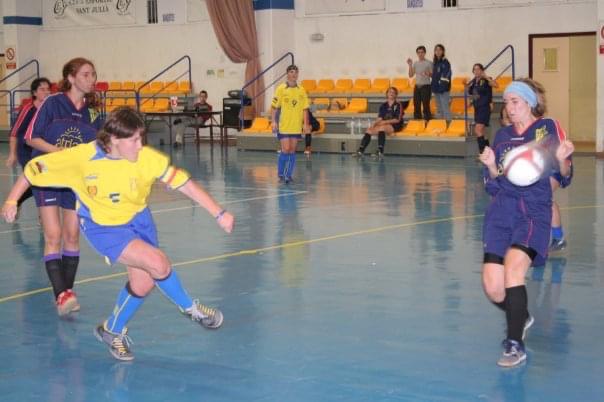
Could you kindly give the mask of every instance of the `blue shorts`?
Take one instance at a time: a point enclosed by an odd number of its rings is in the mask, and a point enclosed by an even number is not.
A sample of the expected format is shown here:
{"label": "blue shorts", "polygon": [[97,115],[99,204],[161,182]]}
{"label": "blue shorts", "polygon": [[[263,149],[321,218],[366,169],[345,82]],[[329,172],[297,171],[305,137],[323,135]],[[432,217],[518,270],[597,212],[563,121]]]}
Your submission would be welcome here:
{"label": "blue shorts", "polygon": [[484,252],[504,258],[508,249],[513,245],[534,250],[537,254],[536,259],[547,258],[551,227],[551,204],[532,205],[526,202],[520,197],[500,192],[491,202],[486,212],[483,224],[483,240]]}
{"label": "blue shorts", "polygon": [[286,139],[294,138],[297,139],[301,139],[303,135],[299,134],[285,134],[277,133],[277,137],[279,140]]}
{"label": "blue shorts", "polygon": [[37,187],[33,186],[32,191],[37,207],[52,206],[58,206],[64,209],[75,210],[76,208],[76,196],[70,189],[62,188],[53,188]]}
{"label": "blue shorts", "polygon": [[97,224],[88,217],[79,216],[80,228],[90,244],[97,252],[106,258],[110,264],[116,263],[123,251],[132,240],[139,239],[155,247],[159,246],[156,228],[149,209],[145,208],[144,210],[135,215],[131,221],[123,225],[107,226]]}
{"label": "blue shorts", "polygon": [[476,124],[482,124],[488,127],[490,123],[491,111],[489,106],[485,106],[487,107],[479,107],[475,109],[475,111],[474,120]]}

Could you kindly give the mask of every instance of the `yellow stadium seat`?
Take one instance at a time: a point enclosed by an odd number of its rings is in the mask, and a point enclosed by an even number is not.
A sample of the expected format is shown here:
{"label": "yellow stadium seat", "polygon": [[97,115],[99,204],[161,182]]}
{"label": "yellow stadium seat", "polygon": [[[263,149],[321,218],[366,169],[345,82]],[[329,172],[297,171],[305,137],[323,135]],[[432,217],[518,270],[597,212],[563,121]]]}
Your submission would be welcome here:
{"label": "yellow stadium seat", "polygon": [[429,121],[424,131],[420,133],[417,133],[417,136],[438,136],[446,131],[447,127],[446,120],[434,119]]}
{"label": "yellow stadium seat", "polygon": [[371,83],[370,79],[366,78],[357,78],[359,79],[355,79],[354,84],[351,90],[351,92],[357,93],[361,93],[366,91],[370,89],[371,87]]}
{"label": "yellow stadium seat", "polygon": [[329,98],[315,98],[314,97],[313,104],[318,105],[325,105],[325,109],[326,108],[329,106],[330,102]]}
{"label": "yellow stadium seat", "polygon": [[466,126],[465,120],[452,120],[449,126],[445,132],[440,134],[441,137],[461,137],[465,136]]}
{"label": "yellow stadium seat", "polygon": [[310,92],[324,93],[329,92],[334,89],[335,85],[334,86],[334,81],[331,79],[320,79],[317,84],[316,88],[312,91]]}
{"label": "yellow stadium seat", "polygon": [[425,128],[425,121],[423,120],[410,120],[401,132],[399,132],[399,135],[404,136],[415,136],[419,134],[417,133],[421,133],[424,132]]}
{"label": "yellow stadium seat", "polygon": [[186,94],[190,93],[191,91],[191,85],[190,81],[186,80],[184,81],[180,81],[178,84],[178,88],[179,92]]}
{"label": "yellow stadium seat", "polygon": [[508,85],[512,82],[512,77],[510,76],[502,76],[494,80],[497,82],[498,86],[497,88],[493,88],[495,92],[503,92]]}
{"label": "yellow stadium seat", "polygon": [[386,78],[375,78],[372,83],[371,86],[366,92],[370,93],[381,94],[385,94],[386,90],[390,87],[390,79]]}
{"label": "yellow stadium seat", "polygon": [[365,113],[367,110],[368,103],[366,98],[352,98],[347,106],[348,107],[344,110],[347,112],[358,113]]}
{"label": "yellow stadium seat", "polygon": [[301,84],[304,89],[308,92],[312,91],[316,89],[317,85],[316,81],[313,79],[305,79],[307,80],[302,80]]}
{"label": "yellow stadium seat", "polygon": [[403,92],[408,90],[410,85],[409,84],[409,78],[400,77],[398,78],[394,78],[392,81],[391,85],[396,88],[400,92],[398,93]]}
{"label": "yellow stadium seat", "polygon": [[178,85],[178,83],[173,81],[173,82],[166,83],[166,85],[164,89],[165,92],[169,94],[179,94],[180,92]]}
{"label": "yellow stadium seat", "polygon": [[120,106],[125,106],[126,104],[126,99],[120,98],[113,98],[111,104],[111,105],[115,107]]}
{"label": "yellow stadium seat", "polygon": [[[459,115],[464,115],[464,98],[453,98],[450,105],[450,111],[452,114]],[[474,110],[472,106],[470,104],[470,99],[468,99],[468,114],[473,114]]]}
{"label": "yellow stadium seat", "polygon": [[338,79],[335,84],[334,88],[331,92],[338,93],[345,93],[350,92],[353,86],[353,81],[350,79]]}
{"label": "yellow stadium seat", "polygon": [[165,87],[164,83],[160,81],[152,81],[150,85],[151,90],[153,93],[157,93],[162,92]]}
{"label": "yellow stadium seat", "polygon": [[329,112],[335,113],[342,112],[346,112],[346,109],[348,105],[348,100],[345,98],[332,98],[330,102]]}
{"label": "yellow stadium seat", "polygon": [[135,82],[133,81],[124,81],[123,83],[122,81],[121,88],[123,90],[130,91],[135,89]]}
{"label": "yellow stadium seat", "polygon": [[414,104],[413,99],[410,99],[406,108],[404,112],[404,114],[409,116],[414,114]]}
{"label": "yellow stadium seat", "polygon": [[468,77],[453,77],[451,83],[451,92],[462,93],[464,92],[466,82],[468,81]]}
{"label": "yellow stadium seat", "polygon": [[140,110],[142,112],[149,112],[154,111],[154,103],[155,103],[154,99],[150,98],[148,98],[141,101]]}
{"label": "yellow stadium seat", "polygon": [[109,90],[112,91],[118,91],[122,89],[121,86],[121,82],[119,81],[110,81],[109,84]]}
{"label": "yellow stadium seat", "polygon": [[269,119],[264,117],[256,117],[253,121],[251,126],[249,128],[245,129],[244,128],[244,132],[251,133],[271,133],[272,131],[271,124]]}
{"label": "yellow stadium seat", "polygon": [[156,98],[153,107],[153,111],[159,111],[157,112],[168,111],[170,108],[170,100],[166,98]]}
{"label": "yellow stadium seat", "polygon": [[127,98],[126,101],[126,106],[130,106],[134,108],[136,108],[136,99],[134,98]]}

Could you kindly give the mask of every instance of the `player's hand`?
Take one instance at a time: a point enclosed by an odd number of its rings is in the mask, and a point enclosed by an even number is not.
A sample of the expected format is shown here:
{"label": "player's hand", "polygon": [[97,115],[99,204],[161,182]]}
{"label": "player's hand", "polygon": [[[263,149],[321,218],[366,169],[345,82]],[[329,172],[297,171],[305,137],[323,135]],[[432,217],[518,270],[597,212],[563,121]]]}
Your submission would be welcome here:
{"label": "player's hand", "polygon": [[271,126],[272,132],[276,134],[278,131],[278,123],[274,121],[272,123],[271,121]]}
{"label": "player's hand", "polygon": [[7,223],[11,223],[15,221],[17,213],[18,210],[17,205],[10,204],[8,203],[4,203],[2,209],[2,215],[3,217]]}
{"label": "player's hand", "polygon": [[495,154],[492,149],[488,146],[486,146],[483,151],[479,156],[479,160],[488,168],[496,166],[495,165]]}
{"label": "player's hand", "polygon": [[218,224],[225,232],[230,233],[232,232],[234,226],[234,222],[235,220],[233,215],[228,212],[225,212],[222,216],[218,218]]}
{"label": "player's hand", "polygon": [[7,158],[5,163],[6,167],[11,168],[15,165],[16,161],[16,157],[13,155],[9,155]]}
{"label": "player's hand", "polygon": [[408,58],[407,61],[406,61],[409,66],[412,66],[413,62],[411,58]]}
{"label": "player's hand", "polygon": [[571,141],[567,140],[566,140],[561,143],[556,151],[555,155],[557,160],[560,162],[562,162],[568,158],[574,151],[574,145]]}

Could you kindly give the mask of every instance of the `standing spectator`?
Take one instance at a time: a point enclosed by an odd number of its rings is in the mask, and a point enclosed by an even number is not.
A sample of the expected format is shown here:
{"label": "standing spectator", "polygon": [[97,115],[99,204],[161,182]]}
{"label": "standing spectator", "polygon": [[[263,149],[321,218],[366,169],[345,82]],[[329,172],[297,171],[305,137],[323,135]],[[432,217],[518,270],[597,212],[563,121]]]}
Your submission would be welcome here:
{"label": "standing spectator", "polygon": [[[433,63],[430,61],[425,59],[426,49],[423,45],[417,47],[416,52],[418,59],[417,61],[413,62],[411,58],[406,59],[409,67],[409,76],[411,79],[414,75],[416,78],[413,97],[414,107],[414,119],[423,119],[427,121],[432,118],[430,109],[431,91],[431,78],[433,67]],[[423,108],[423,117],[422,114],[422,106]]]}
{"label": "standing spectator", "polygon": [[468,93],[471,97],[475,112],[475,120],[474,131],[476,135],[479,151],[481,154],[485,147],[489,146],[489,142],[485,135],[486,128],[490,123],[492,96],[492,88],[498,86],[497,82],[490,77],[486,75],[484,66],[477,62],[473,67],[474,78],[467,84],[468,88]]}
{"label": "standing spectator", "polygon": [[437,44],[434,49],[433,69],[432,76],[431,87],[436,100],[437,110],[439,117],[446,120],[447,122],[451,121],[450,111],[449,107],[451,82],[452,73],[450,63],[445,56],[445,47],[441,44]]}

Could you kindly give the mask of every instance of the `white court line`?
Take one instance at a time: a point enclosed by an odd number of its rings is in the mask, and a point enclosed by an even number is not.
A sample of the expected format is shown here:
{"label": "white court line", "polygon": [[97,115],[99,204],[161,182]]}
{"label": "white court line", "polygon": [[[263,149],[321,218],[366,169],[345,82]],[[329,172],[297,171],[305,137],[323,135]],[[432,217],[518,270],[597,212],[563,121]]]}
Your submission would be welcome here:
{"label": "white court line", "polygon": [[[290,191],[279,194],[271,195],[270,196],[254,197],[248,198],[229,201],[221,201],[218,203],[225,205],[259,200],[279,198],[284,196],[308,193],[308,191],[299,190],[301,191]],[[163,209],[151,211],[153,215],[162,213],[195,208],[199,208],[199,205],[195,204],[196,205],[191,205],[182,207],[170,208]],[[41,226],[34,226],[36,227],[31,227],[9,230],[4,231],[0,231],[0,234],[6,234],[18,232],[23,232],[33,230],[41,230]]]}

